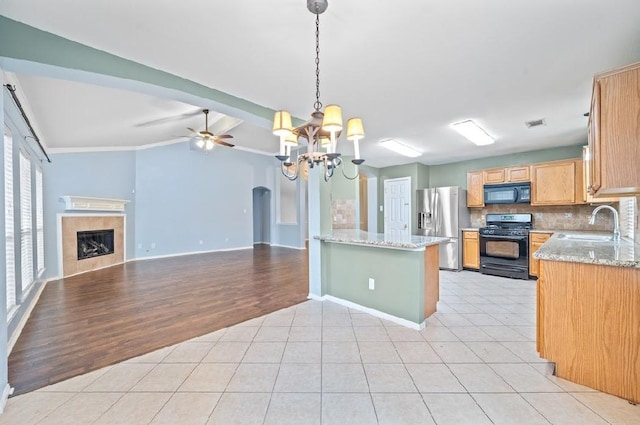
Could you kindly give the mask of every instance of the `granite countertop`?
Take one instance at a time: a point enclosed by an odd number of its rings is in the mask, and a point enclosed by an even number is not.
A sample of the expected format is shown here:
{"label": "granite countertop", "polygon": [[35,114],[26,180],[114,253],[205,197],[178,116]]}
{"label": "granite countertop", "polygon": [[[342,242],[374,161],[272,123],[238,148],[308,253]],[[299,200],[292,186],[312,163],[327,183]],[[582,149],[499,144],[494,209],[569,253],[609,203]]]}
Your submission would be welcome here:
{"label": "granite countertop", "polygon": [[608,241],[595,241],[568,239],[562,238],[561,235],[578,235],[585,236],[589,235],[604,236],[610,236],[611,232],[588,232],[557,230],[552,237],[539,248],[533,255],[535,259],[596,264],[610,266],[640,268],[640,245],[629,239],[623,238],[618,242]]}
{"label": "granite countertop", "polygon": [[469,227],[464,227],[466,228],[461,228],[462,231],[479,231],[479,228]]}
{"label": "granite countertop", "polygon": [[449,238],[411,235],[408,237],[393,237],[389,235],[375,233],[371,233],[364,231],[350,229],[352,230],[335,230],[330,234],[315,236],[314,238],[325,242],[369,246],[416,251],[421,250],[428,246],[442,243],[449,240]]}

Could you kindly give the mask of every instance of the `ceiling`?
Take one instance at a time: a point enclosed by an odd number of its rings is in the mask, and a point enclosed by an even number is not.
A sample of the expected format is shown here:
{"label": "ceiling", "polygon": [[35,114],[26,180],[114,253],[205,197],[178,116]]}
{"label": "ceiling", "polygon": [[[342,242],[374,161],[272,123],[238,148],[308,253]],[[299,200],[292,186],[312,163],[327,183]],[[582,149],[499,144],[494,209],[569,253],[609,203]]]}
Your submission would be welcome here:
{"label": "ceiling", "polygon": [[[392,137],[424,153],[416,160],[429,165],[586,142],[586,126],[593,74],[640,60],[640,2],[636,0],[541,0],[528,4],[506,0],[398,0],[376,8],[371,1],[333,0],[320,20],[320,101],[341,104],[345,117],[361,116],[367,133],[360,150],[368,165],[382,167],[416,161],[387,151],[378,142]],[[75,1],[0,0],[0,14],[74,41],[159,69],[274,110],[285,109],[305,120],[313,109],[315,90],[314,16],[307,10],[305,0],[235,1],[105,0]],[[204,118],[197,112],[207,106],[47,76],[19,73],[15,76],[32,112],[40,136],[49,150],[139,146],[170,141],[189,134],[185,127],[204,128]],[[238,147],[272,154],[279,144],[268,128],[246,121],[230,130]],[[451,130],[450,123],[473,118],[497,139],[493,145],[477,147]],[[527,129],[525,121],[545,118],[546,126]],[[346,140],[339,145],[342,154],[353,153]]]}

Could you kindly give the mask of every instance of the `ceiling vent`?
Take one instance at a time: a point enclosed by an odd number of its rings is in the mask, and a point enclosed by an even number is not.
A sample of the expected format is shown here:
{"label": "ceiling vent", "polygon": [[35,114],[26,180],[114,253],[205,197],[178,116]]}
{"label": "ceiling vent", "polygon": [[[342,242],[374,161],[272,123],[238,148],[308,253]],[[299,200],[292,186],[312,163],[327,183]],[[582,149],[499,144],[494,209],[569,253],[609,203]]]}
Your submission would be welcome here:
{"label": "ceiling vent", "polygon": [[539,126],[545,126],[546,124],[546,122],[544,118],[536,120],[528,121],[525,122],[525,123],[528,128],[531,128]]}

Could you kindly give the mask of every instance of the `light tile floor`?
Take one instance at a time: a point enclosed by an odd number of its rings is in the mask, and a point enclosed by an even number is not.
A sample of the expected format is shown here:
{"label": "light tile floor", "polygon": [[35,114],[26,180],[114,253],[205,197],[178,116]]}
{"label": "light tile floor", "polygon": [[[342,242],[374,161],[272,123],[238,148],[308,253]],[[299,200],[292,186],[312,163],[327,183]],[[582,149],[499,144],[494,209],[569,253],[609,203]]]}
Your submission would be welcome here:
{"label": "light tile floor", "polygon": [[105,424],[145,425],[322,424],[356,425],[361,424],[436,424],[440,425],[489,424],[640,424],[640,408],[623,400],[552,376],[552,365],[539,358],[535,350],[535,282],[484,276],[473,272],[441,272],[441,299],[438,310],[421,333],[333,303],[310,301],[155,352],[10,399],[0,419],[0,425]]}

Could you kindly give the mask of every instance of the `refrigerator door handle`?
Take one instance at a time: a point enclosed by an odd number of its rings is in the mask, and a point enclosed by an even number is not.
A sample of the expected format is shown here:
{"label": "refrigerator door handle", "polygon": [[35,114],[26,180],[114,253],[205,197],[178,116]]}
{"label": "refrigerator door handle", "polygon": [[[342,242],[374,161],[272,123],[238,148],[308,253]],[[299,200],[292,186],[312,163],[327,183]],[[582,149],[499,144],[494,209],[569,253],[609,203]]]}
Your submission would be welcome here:
{"label": "refrigerator door handle", "polygon": [[434,224],[435,232],[435,236],[439,236],[440,234],[440,222],[439,199],[439,194],[437,188],[435,191],[434,189],[432,208],[435,217],[434,218],[435,226]]}

